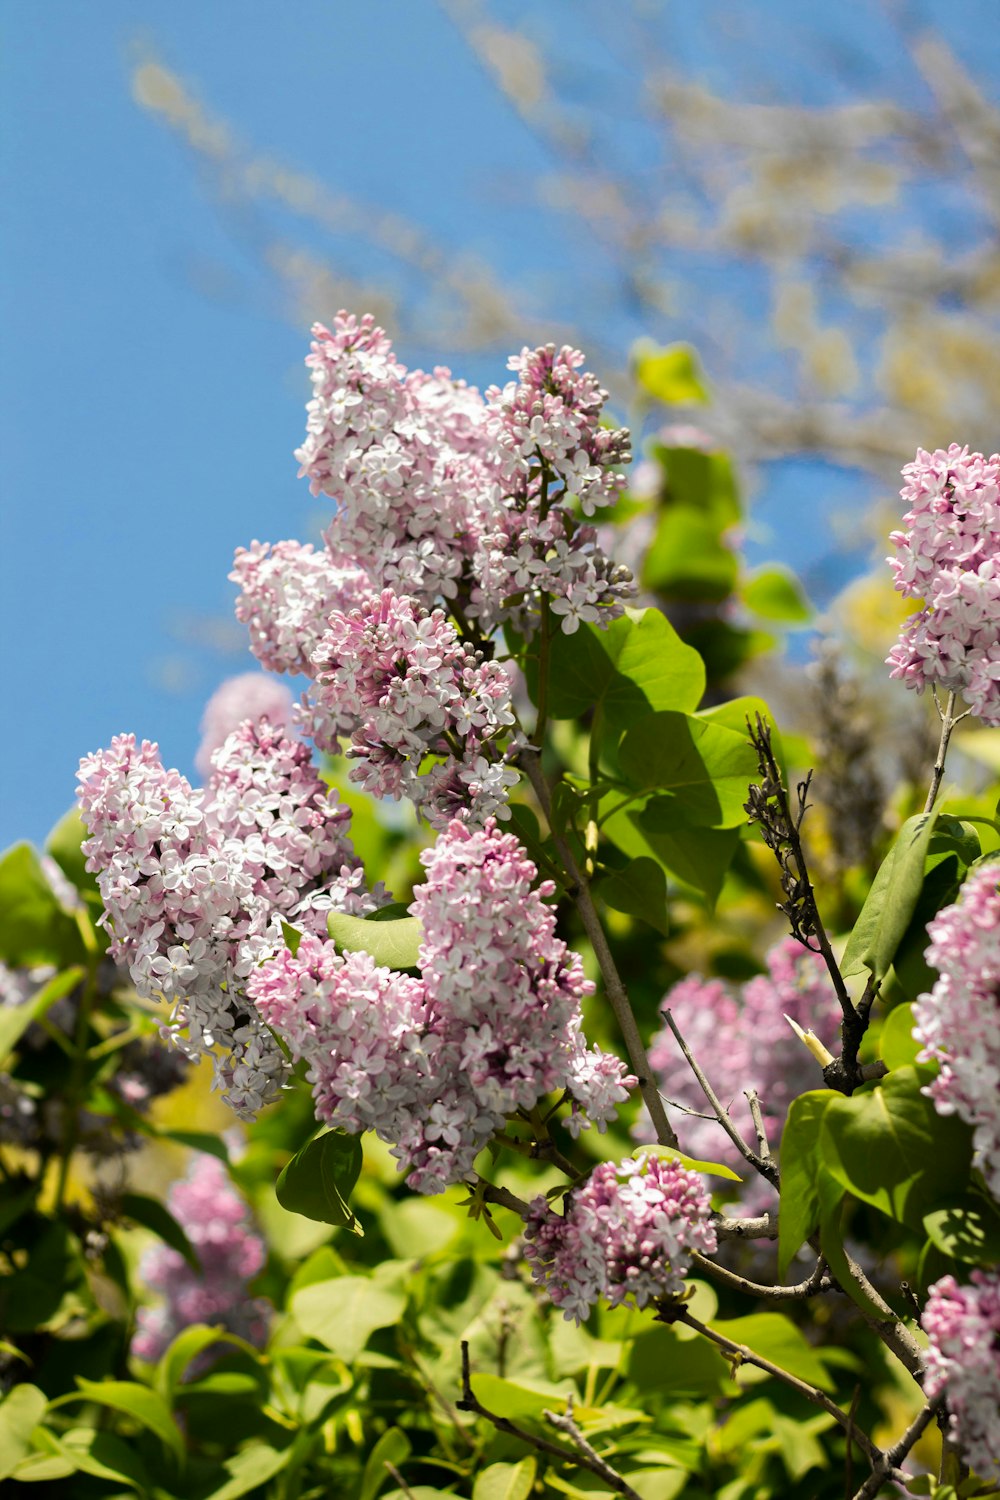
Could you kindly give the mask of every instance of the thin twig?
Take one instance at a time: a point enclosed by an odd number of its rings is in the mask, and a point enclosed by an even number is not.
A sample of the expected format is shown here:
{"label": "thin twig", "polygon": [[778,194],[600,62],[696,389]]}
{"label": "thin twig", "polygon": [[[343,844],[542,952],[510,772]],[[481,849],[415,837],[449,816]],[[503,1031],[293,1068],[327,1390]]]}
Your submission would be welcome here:
{"label": "thin twig", "polygon": [[668,1307],[666,1321],[680,1321],[705,1336],[738,1363],[749,1363],[775,1377],[832,1416],[865,1453],[873,1465],[884,1460],[884,1454],[863,1431],[856,1427],[848,1415],[817,1387],[811,1385],[743,1345],[737,1344],[696,1319],[685,1307],[675,1310]]}
{"label": "thin twig", "polygon": [[745,1096],[749,1106],[756,1136],[760,1159],[764,1162],[771,1162],[772,1158],[763,1117],[759,1098],[756,1091],[752,1088],[745,1091]]}
{"label": "thin twig", "polygon": [[476,1180],[481,1196],[485,1202],[492,1203],[510,1210],[526,1220],[530,1213],[530,1207],[528,1203],[504,1187],[489,1182],[476,1173]]}
{"label": "thin twig", "polygon": [[572,1416],[572,1395],[567,1397],[565,1414],[559,1414],[547,1409],[543,1411],[543,1415],[548,1422],[558,1430],[565,1433],[581,1455],[581,1459],[591,1471],[600,1477],[617,1492],[625,1496],[637,1496],[637,1492],[612,1468],[601,1457],[583,1435]]}
{"label": "thin twig", "polygon": [[405,1480],[396,1466],[388,1460],[384,1460],[384,1467],[390,1475],[396,1482],[398,1487],[407,1500],[415,1500],[414,1493]]}
{"label": "thin twig", "polygon": [[[459,1410],[471,1412],[488,1420],[497,1430],[516,1437],[537,1450],[593,1472],[615,1491],[630,1500],[641,1500],[636,1491],[586,1444],[588,1452],[581,1449],[574,1452],[520,1427],[506,1418],[493,1413],[481,1403],[472,1390],[469,1349],[468,1341],[462,1341],[461,1348],[462,1369],[462,1398],[455,1404]],[[546,1418],[551,1420],[551,1413],[545,1412]]]}
{"label": "thin twig", "polygon": [[778,1185],[779,1178],[777,1169],[771,1160],[762,1160],[743,1139],[687,1045],[676,1024],[669,1009],[664,1009],[662,1013],[666,1022],[713,1110],[718,1121],[745,1160],[761,1175],[774,1185]]}
{"label": "thin twig", "polygon": [[924,808],[925,813],[930,812],[938,795],[945,768],[946,757],[951,736],[954,729],[971,711],[967,710],[958,715],[954,715],[956,696],[954,691],[949,692],[945,708],[941,709],[936,687],[933,691],[934,700],[941,722],[941,735],[933,770],[931,783]]}
{"label": "thin twig", "polygon": [[676,1148],[680,1144],[666,1116],[662,1101],[655,1085],[645,1049],[624,984],[618,972],[586,881],[566,840],[552,826],[551,799],[536,747],[527,746],[522,752],[520,759],[551,829],[553,842],[572,884],[569,893],[575,901],[583,926],[592,945],[604,982],[606,992],[624,1041],[631,1066],[660,1143]]}

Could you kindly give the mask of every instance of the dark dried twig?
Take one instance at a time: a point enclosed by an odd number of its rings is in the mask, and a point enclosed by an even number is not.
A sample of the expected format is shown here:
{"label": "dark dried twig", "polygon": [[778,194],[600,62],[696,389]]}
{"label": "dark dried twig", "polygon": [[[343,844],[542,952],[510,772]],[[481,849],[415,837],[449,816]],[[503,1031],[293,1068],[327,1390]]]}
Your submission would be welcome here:
{"label": "dark dried twig", "polygon": [[[472,1390],[469,1348],[468,1341],[461,1343],[462,1373],[462,1398],[455,1404],[459,1410],[471,1412],[488,1420],[497,1430],[516,1437],[538,1451],[587,1469],[595,1474],[617,1493],[625,1496],[627,1500],[641,1500],[636,1491],[599,1456],[579,1431],[569,1414],[563,1419],[557,1419],[548,1410],[543,1415],[555,1425],[568,1432],[576,1448],[574,1452],[516,1425],[508,1419],[493,1413],[481,1403]],[[569,1422],[574,1432],[565,1427],[564,1422]]]}
{"label": "dark dried twig", "polygon": [[761,1300],[773,1301],[802,1300],[831,1289],[834,1284],[829,1275],[826,1263],[821,1257],[810,1276],[800,1284],[771,1286],[753,1281],[733,1272],[696,1252],[691,1252],[692,1263],[702,1272],[734,1290]]}
{"label": "dark dried twig", "polygon": [[568,1396],[565,1413],[561,1414],[546,1409],[543,1413],[546,1420],[558,1430],[565,1433],[581,1456],[581,1460],[592,1471],[619,1493],[629,1497],[637,1494],[620,1475],[605,1462],[583,1435],[572,1416],[572,1396]]}
{"label": "dark dried twig", "polygon": [[904,1485],[909,1477],[897,1467],[909,1453],[940,1409],[941,1401],[935,1401],[923,1407],[897,1442],[883,1453],[881,1461],[876,1463],[871,1474],[854,1496],[852,1500],[873,1500],[885,1484],[891,1481]]}

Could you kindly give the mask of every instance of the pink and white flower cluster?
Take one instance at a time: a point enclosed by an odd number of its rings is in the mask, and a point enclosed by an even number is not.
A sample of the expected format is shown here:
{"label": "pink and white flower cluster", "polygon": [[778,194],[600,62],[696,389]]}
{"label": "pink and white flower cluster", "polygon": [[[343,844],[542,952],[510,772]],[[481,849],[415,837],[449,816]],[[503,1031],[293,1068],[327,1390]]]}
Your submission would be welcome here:
{"label": "pink and white flower cluster", "polygon": [[[756,976],[735,991],[723,981],[691,974],[673,987],[664,999],[691,1050],[744,1138],[752,1138],[752,1121],[743,1091],[753,1087],[758,1093],[771,1147],[776,1148],[790,1102],[800,1093],[823,1084],[818,1064],[789,1028],[786,1015],[832,1048],[837,1035],[839,1011],[822,958],[786,937],[766,954],[767,973]],[[719,1161],[739,1170],[743,1162],[715,1118],[699,1118],[708,1112],[702,1091],[668,1028],[652,1040],[648,1057],[664,1098],[697,1113],[672,1116],[685,1153],[699,1159]],[[763,1180],[755,1178],[745,1188],[754,1196]]]}
{"label": "pink and white flower cluster", "polygon": [[921,1321],[929,1340],[924,1394],[931,1401],[944,1394],[949,1415],[949,1436],[981,1480],[1000,1481],[1000,1271],[973,1270],[970,1285],[960,1286],[951,1275],[933,1284]]}
{"label": "pink and white flower cluster", "polygon": [[201,721],[202,738],[195,756],[195,768],[203,778],[211,776],[213,755],[245,720],[266,718],[272,726],[285,727],[294,719],[294,697],[285,684],[265,673],[253,671],[226,678],[208,700]]}
{"label": "pink and white flower cluster", "polygon": [[434,1193],[469,1176],[476,1155],[515,1110],[530,1111],[552,1091],[568,1090],[573,1099],[571,1130],[612,1119],[632,1082],[618,1059],[587,1046],[581,1030],[581,999],[592,989],[579,960],[555,934],[555,917],[544,901],[552,886],[531,887],[537,872],[513,835],[500,833],[492,819],[479,831],[455,819],[422,856],[428,878],[415,892],[411,912],[420,922],[419,979],[379,966],[365,953],[338,954],[333,944],[305,936],[295,956],[285,950],[253,973],[248,989],[258,1011],[308,1064],[319,1119],[354,1134],[373,1129],[411,1171],[408,1184],[421,1193]]}
{"label": "pink and white flower cluster", "polygon": [[574,1187],[567,1196],[564,1215],[557,1215],[542,1197],[533,1202],[525,1233],[525,1252],[534,1276],[568,1320],[584,1321],[601,1296],[614,1307],[629,1298],[639,1309],[658,1298],[679,1294],[694,1251],[709,1255],[717,1249],[716,1233],[711,1220],[711,1199],[700,1176],[672,1159],[643,1154],[640,1159],[601,1163],[582,1186]]}
{"label": "pink and white flower cluster", "polygon": [[248,1284],[265,1264],[265,1242],[252,1230],[248,1205],[233,1186],[222,1163],[212,1155],[197,1154],[184,1180],[172,1186],[168,1199],[170,1210],[185,1232],[199,1260],[200,1270],[196,1272],[178,1251],[159,1243],[142,1258],[139,1275],[148,1288],[166,1299],[157,1307],[141,1307],[137,1314],[137,1331],[130,1346],[134,1356],[150,1363],[160,1359],[179,1332],[194,1324],[215,1325],[260,1347],[266,1340],[271,1306],[266,1300],[249,1296]]}
{"label": "pink and white flower cluster", "polygon": [[263,719],[244,722],[216,753],[207,787],[196,790],[178,771],[164,769],[156,745],[126,735],[81,762],[78,795],[89,836],[83,846],[89,870],[97,873],[114,960],[126,963],[138,992],[172,1006],[170,1037],[191,1058],[210,1052],[227,1101],[238,1114],[249,1118],[277,1095],[289,1069],[282,1052],[246,997],[246,979],[262,960],[284,946],[280,919],[323,933],[329,909],[365,914],[380,900],[368,893],[346,831],[350,815],[315,775],[306,747]]}
{"label": "pink and white flower cluster", "polygon": [[[510,704],[512,682],[505,668],[462,644],[442,609],[428,613],[413,601],[386,590],[359,609],[331,615],[328,629],[312,656],[318,679],[312,698],[320,716],[352,737],[348,754],[359,761],[350,778],[375,796],[408,797],[433,826],[441,827],[457,814],[480,826],[493,814],[508,818],[507,791],[519,778],[494,748],[494,741],[515,723]],[[431,754],[440,762],[424,773],[422,763]]]}
{"label": "pink and white flower cluster", "polygon": [[929,685],[963,695],[972,712],[988,724],[1000,725],[1000,455],[985,457],[954,444],[946,450],[918,451],[915,461],[904,468],[902,498],[910,506],[904,518],[906,529],[891,534],[897,555],[890,560],[898,592],[923,601],[923,607],[904,624],[900,640],[889,655],[892,675],[919,692]]}
{"label": "pink and white flower cluster", "polygon": [[628,569],[616,568],[601,552],[593,527],[579,525],[565,501],[575,494],[586,514],[613,502],[624,484],[616,468],[630,459],[628,432],[601,429],[600,416],[606,397],[576,351],[548,346],[513,357],[509,363],[519,379],[482,395],[443,369],[409,372],[396,360],[386,334],[370,319],[339,313],[331,330],[316,324],[310,357],[314,394],[308,408],[307,439],[297,455],[315,493],[331,495],[339,508],[325,537],[333,557],[355,559],[364,566],[377,590],[387,585],[430,606],[439,598],[458,600],[486,631],[509,619],[530,633],[538,621],[543,593],[550,595],[565,630],[575,629],[582,618],[604,625],[620,613],[635,589]]}
{"label": "pink and white flower cluster", "polygon": [[977,869],[966,881],[955,904],[940,911],[928,925],[930,944],[925,959],[940,974],[929,994],[920,995],[914,1007],[914,1037],[923,1044],[922,1060],[938,1060],[941,1070],[927,1090],[940,1114],[956,1114],[973,1128],[977,1163],[994,1195],[1000,1197],[1000,889],[1000,864],[990,864]]}

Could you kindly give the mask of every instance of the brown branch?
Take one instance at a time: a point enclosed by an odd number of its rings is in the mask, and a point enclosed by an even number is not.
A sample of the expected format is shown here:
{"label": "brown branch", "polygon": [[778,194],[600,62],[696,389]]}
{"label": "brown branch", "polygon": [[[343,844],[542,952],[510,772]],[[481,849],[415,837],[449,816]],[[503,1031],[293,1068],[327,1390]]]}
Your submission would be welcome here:
{"label": "brown branch", "polygon": [[744,1095],[747,1100],[756,1136],[759,1156],[762,1162],[771,1162],[772,1158],[763,1117],[759,1098],[755,1089],[751,1089],[745,1091]]}
{"label": "brown branch", "polygon": [[[469,1349],[468,1342],[463,1340],[461,1346],[462,1370],[462,1397],[456,1404],[458,1410],[471,1412],[488,1420],[497,1430],[516,1437],[538,1451],[587,1469],[597,1475],[617,1493],[625,1496],[627,1500],[641,1500],[636,1491],[600,1458],[578,1431],[571,1418],[567,1417],[579,1437],[572,1437],[578,1451],[572,1453],[560,1445],[532,1433],[503,1417],[493,1413],[481,1403],[472,1390]],[[557,1426],[562,1426],[562,1422],[554,1419],[553,1414],[546,1411],[544,1415]]]}
{"label": "brown branch", "polygon": [[559,1414],[546,1409],[543,1413],[546,1420],[558,1430],[564,1432],[580,1453],[582,1462],[617,1492],[625,1496],[636,1496],[637,1492],[612,1468],[601,1457],[587,1440],[572,1417],[572,1395],[567,1400],[565,1414]]}
{"label": "brown branch", "polygon": [[941,1400],[928,1404],[922,1408],[898,1441],[884,1453],[882,1463],[876,1463],[872,1473],[854,1496],[852,1500],[873,1500],[883,1486],[891,1480],[904,1485],[909,1477],[896,1467],[909,1453],[940,1409]]}
{"label": "brown branch", "polygon": [[720,1214],[713,1214],[712,1220],[718,1240],[751,1240],[762,1239],[775,1240],[778,1236],[777,1214],[767,1213],[761,1216],[742,1218],[728,1218]]}
{"label": "brown branch", "polygon": [[737,1344],[699,1321],[684,1307],[677,1311],[668,1305],[663,1311],[667,1314],[665,1321],[681,1321],[713,1342],[737,1363],[748,1363],[775,1377],[832,1416],[847,1434],[849,1440],[857,1443],[873,1465],[884,1461],[885,1455],[862,1430],[856,1427],[850,1417],[817,1387],[811,1385],[743,1345]]}
{"label": "brown branch", "polygon": [[551,799],[536,747],[528,746],[522,750],[520,759],[551,829],[553,842],[571,882],[570,895],[575,901],[583,926],[592,945],[604,981],[605,989],[624,1041],[631,1066],[660,1143],[676,1148],[680,1144],[666,1116],[662,1100],[655,1085],[645,1049],[624,984],[618,972],[586,880],[567,841],[552,827]]}
{"label": "brown branch", "polygon": [[821,1257],[808,1279],[798,1284],[773,1286],[755,1282],[738,1274],[695,1252],[691,1252],[691,1261],[699,1270],[734,1290],[761,1300],[775,1301],[784,1300],[801,1300],[831,1289],[834,1284],[829,1275],[825,1261]]}

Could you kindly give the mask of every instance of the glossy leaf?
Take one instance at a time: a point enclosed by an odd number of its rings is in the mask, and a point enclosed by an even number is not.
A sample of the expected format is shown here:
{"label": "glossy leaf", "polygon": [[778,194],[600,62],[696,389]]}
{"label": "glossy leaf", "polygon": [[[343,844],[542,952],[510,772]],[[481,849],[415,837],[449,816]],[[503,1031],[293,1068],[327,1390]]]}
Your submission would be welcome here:
{"label": "glossy leaf", "polygon": [[275,1192],[280,1205],[289,1211],[319,1222],[347,1228],[359,1235],[363,1232],[347,1200],[360,1174],[363,1156],[361,1140],[331,1129],[308,1143],[288,1162],[277,1179]]}
{"label": "glossy leaf", "polygon": [[624,869],[616,871],[604,878],[595,889],[600,898],[613,910],[642,919],[663,935],[668,935],[670,928],[667,900],[667,885],[663,868],[655,859],[643,856],[631,861]]}
{"label": "glossy leaf", "polygon": [[[550,645],[549,712],[553,718],[576,718],[601,705],[609,727],[618,735],[632,723],[660,708],[694,709],[700,701],[705,687],[705,668],[697,652],[683,643],[661,610],[650,608],[643,610],[628,610],[604,630],[585,624],[572,634],[555,633]],[[534,674],[529,670],[529,684]]]}
{"label": "glossy leaf", "polygon": [[636,382],[646,395],[663,404],[704,404],[709,400],[694,350],[688,344],[678,343],[659,348],[647,341],[640,341],[633,353],[633,369]]}
{"label": "glossy leaf", "polygon": [[713,1322],[712,1329],[735,1343],[743,1345],[792,1374],[825,1391],[830,1391],[833,1387],[829,1374],[815,1350],[798,1327],[785,1316],[775,1312],[761,1312],[730,1320]]}
{"label": "glossy leaf", "polygon": [[841,970],[845,977],[868,970],[875,979],[883,979],[891,966],[898,947],[906,932],[919,900],[923,884],[925,859],[938,815],[936,810],[907,819],[879,870],[847,944],[841,963]]}
{"label": "glossy leaf", "polygon": [[422,936],[419,921],[413,916],[379,922],[330,911],[327,922],[329,935],[341,952],[361,951],[369,954],[376,964],[398,970],[416,967]]}
{"label": "glossy leaf", "polygon": [[802,1246],[818,1228],[823,1211],[841,1198],[843,1189],[824,1177],[820,1147],[820,1134],[823,1118],[830,1104],[840,1096],[833,1090],[813,1090],[800,1095],[792,1101],[782,1134],[781,1147],[781,1182],[778,1227],[778,1276],[784,1282],[790,1264]]}
{"label": "glossy leaf", "polygon": [[921,1229],[924,1214],[961,1187],[969,1178],[972,1151],[971,1130],[955,1117],[940,1117],[921,1090],[925,1079],[915,1067],[903,1067],[890,1072],[877,1088],[848,1097],[837,1096],[823,1112],[819,1148],[823,1169],[833,1175],[847,1191],[896,1220]]}
{"label": "glossy leaf", "polygon": [[181,1433],[168,1407],[157,1391],[136,1382],[111,1380],[95,1381],[77,1377],[78,1392],[74,1396],[61,1398],[59,1404],[65,1401],[85,1400],[124,1413],[152,1432],[179,1458],[183,1456],[184,1445]]}
{"label": "glossy leaf", "polygon": [[128,1485],[144,1494],[148,1492],[149,1479],[141,1462],[128,1444],[114,1434],[97,1431],[92,1428],[80,1426],[58,1434],[43,1428],[37,1432],[38,1443],[50,1454],[72,1465],[72,1471]]}
{"label": "glossy leaf", "polygon": [[[648,807],[639,812],[625,814],[626,821],[639,831],[646,846],[650,848],[667,870],[679,880],[704,896],[709,906],[714,906],[739,843],[739,829],[681,829],[675,832],[665,832],[658,826],[661,821],[655,809],[650,813]],[[609,822],[607,832],[614,842],[618,842]]]}
{"label": "glossy leaf", "polygon": [[383,1281],[362,1276],[346,1276],[310,1285],[293,1294],[290,1301],[290,1312],[306,1337],[314,1338],[348,1364],[353,1363],[375,1330],[398,1323],[406,1304],[406,1297],[399,1289]]}
{"label": "glossy leaf", "polygon": [[203,1500],[235,1500],[264,1484],[278,1473],[287,1465],[290,1455],[290,1449],[278,1450],[264,1443],[255,1443],[244,1448],[226,1461],[223,1466],[229,1477],[225,1482],[205,1496]]}
{"label": "glossy leaf", "polygon": [[471,1500],[528,1500],[534,1487],[537,1470],[536,1460],[529,1455],[517,1463],[495,1463],[482,1470],[476,1479]]}
{"label": "glossy leaf", "polygon": [[974,827],[955,818],[940,815],[931,836],[925,860],[923,881],[918,901],[893,959],[895,977],[908,998],[912,1000],[931,989],[938,975],[927,963],[924,956],[928,945],[927,925],[940,909],[954,902],[970,867],[981,854],[980,837]]}
{"label": "glossy leaf", "polygon": [[657,796],[645,808],[644,825],[658,832],[673,833],[682,828],[730,828],[746,822],[745,806],[750,782],[758,775],[756,754],[746,737],[700,718],[676,712],[660,712],[644,718],[627,732],[618,751],[621,771],[629,785],[640,791],[657,791]]}
{"label": "glossy leaf", "polygon": [[194,1248],[182,1226],[162,1202],[149,1196],[128,1191],[119,1199],[122,1216],[156,1234],[163,1242],[182,1256],[196,1273],[200,1273],[201,1267]]}
{"label": "glossy leaf", "polygon": [[738,1174],[725,1164],[716,1162],[699,1160],[688,1156],[676,1149],[665,1145],[649,1145],[636,1148],[631,1155],[635,1157],[646,1154],[674,1161],[689,1170],[738,1182],[743,1180]]}
{"label": "glossy leaf", "polygon": [[896,1006],[888,1015],[882,1027],[879,1042],[879,1055],[890,1070],[915,1065],[922,1045],[915,1040],[912,1034],[914,1024],[913,1005],[908,1003]]}

